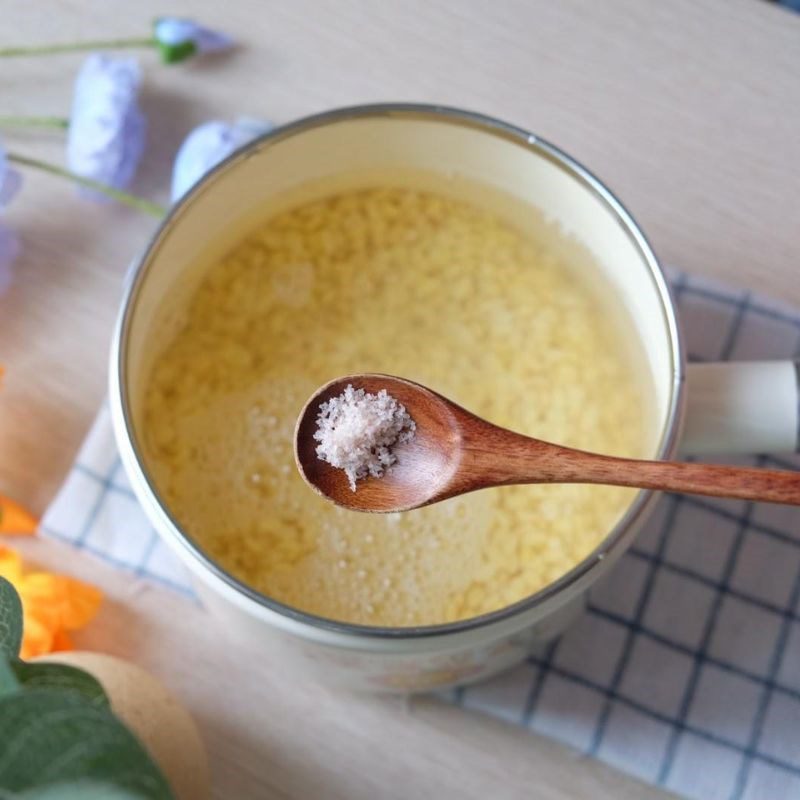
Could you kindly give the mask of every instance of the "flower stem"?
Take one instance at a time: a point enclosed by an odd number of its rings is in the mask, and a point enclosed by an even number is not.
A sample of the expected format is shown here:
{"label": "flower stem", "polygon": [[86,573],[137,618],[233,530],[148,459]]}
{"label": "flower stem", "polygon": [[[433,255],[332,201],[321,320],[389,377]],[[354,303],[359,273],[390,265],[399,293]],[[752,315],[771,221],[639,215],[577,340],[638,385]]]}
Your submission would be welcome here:
{"label": "flower stem", "polygon": [[67,129],[69,125],[69,120],[63,117],[49,116],[32,116],[0,115],[0,127],[33,127],[63,129]]}
{"label": "flower stem", "polygon": [[24,166],[31,167],[57,176],[66,178],[79,185],[106,195],[129,207],[148,213],[158,218],[162,218],[166,213],[166,209],[158,204],[106,185],[100,182],[84,177],[53,164],[36,159],[12,153],[7,153],[8,161]]}
{"label": "flower stem", "polygon": [[157,41],[152,37],[135,37],[129,38],[91,41],[45,45],[38,45],[0,48],[0,57],[10,57],[34,55],[45,55],[103,49],[119,49],[153,47],[157,47]]}

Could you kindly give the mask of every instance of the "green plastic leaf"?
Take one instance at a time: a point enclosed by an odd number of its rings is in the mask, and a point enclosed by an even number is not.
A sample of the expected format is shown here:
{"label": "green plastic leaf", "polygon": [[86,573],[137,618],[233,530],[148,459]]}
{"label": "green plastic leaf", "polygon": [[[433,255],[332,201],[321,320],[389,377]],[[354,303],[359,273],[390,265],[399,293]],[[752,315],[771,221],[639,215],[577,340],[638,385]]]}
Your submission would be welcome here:
{"label": "green plastic leaf", "polygon": [[8,657],[0,654],[0,696],[20,690],[20,685],[16,675],[13,669],[12,664]]}
{"label": "green plastic leaf", "polygon": [[190,41],[186,41],[175,44],[166,44],[156,40],[156,44],[162,60],[166,64],[175,64],[186,60],[191,57],[197,52],[197,48],[194,42]]}
{"label": "green plastic leaf", "polygon": [[75,667],[54,663],[29,663],[19,660],[15,660],[10,663],[10,667],[18,683],[25,689],[53,689],[76,692],[92,705],[99,707],[109,707],[109,701],[100,683],[91,675],[83,670]]}
{"label": "green plastic leaf", "polygon": [[89,781],[84,780],[67,783],[61,782],[31,789],[18,793],[0,793],[0,800],[149,800],[146,796],[105,782]]}
{"label": "green plastic leaf", "polygon": [[166,780],[140,743],[107,708],[101,708],[87,701],[79,692],[48,689],[33,690],[0,696],[0,788],[14,793],[60,782],[91,780],[106,782],[152,800],[175,800]]}
{"label": "green plastic leaf", "polygon": [[22,639],[22,609],[21,602],[17,593],[13,586],[7,579],[0,577],[0,654],[16,657],[19,653]]}

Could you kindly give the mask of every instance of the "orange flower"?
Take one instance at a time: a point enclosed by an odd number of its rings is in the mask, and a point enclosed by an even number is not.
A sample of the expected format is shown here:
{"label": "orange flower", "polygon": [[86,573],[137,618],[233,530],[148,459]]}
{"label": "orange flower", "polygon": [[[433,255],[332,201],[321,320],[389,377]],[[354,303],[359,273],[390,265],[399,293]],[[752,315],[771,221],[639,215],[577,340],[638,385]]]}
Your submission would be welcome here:
{"label": "orange flower", "polygon": [[0,533],[14,535],[31,535],[36,532],[38,525],[37,519],[21,506],[17,503],[6,497],[0,494]]}
{"label": "orange flower", "polygon": [[97,613],[102,597],[101,592],[94,587],[69,577],[42,572],[25,573],[19,554],[9,548],[0,546],[0,574],[13,584],[20,596],[23,608],[23,639],[20,656],[25,659],[51,652],[73,649],[68,632],[84,627]]}

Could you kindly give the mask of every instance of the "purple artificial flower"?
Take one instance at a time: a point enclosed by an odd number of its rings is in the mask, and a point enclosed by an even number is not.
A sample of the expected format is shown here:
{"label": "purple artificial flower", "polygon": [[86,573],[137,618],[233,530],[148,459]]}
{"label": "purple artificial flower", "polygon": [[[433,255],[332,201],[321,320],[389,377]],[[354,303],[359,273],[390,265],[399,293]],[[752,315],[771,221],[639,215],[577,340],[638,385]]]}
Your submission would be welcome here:
{"label": "purple artificial flower", "polygon": [[191,131],[180,147],[174,163],[172,177],[171,198],[174,203],[212,168],[240,147],[275,127],[269,122],[247,118],[239,118],[232,124],[220,121],[210,121],[202,124]]}
{"label": "purple artificial flower", "polygon": [[154,26],[154,37],[165,62],[172,63],[182,61],[194,55],[224,51],[230,49],[235,45],[234,40],[226,35],[201,26],[189,19],[170,17],[164,17],[156,20]]}
{"label": "purple artificial flower", "polygon": [[[67,160],[70,169],[77,174],[118,189],[126,189],[132,180],[144,149],[146,120],[138,105],[138,95],[141,79],[141,69],[134,59],[119,59],[100,54],[92,54],[84,61],[76,80],[67,141]],[[105,195],[81,188],[82,193],[94,199],[105,200]]]}
{"label": "purple artificial flower", "polygon": [[[12,280],[12,265],[19,253],[20,247],[16,234],[0,221],[0,296],[6,291]],[[9,165],[5,150],[0,143],[0,213],[6,207],[19,190],[22,181],[20,173]]]}

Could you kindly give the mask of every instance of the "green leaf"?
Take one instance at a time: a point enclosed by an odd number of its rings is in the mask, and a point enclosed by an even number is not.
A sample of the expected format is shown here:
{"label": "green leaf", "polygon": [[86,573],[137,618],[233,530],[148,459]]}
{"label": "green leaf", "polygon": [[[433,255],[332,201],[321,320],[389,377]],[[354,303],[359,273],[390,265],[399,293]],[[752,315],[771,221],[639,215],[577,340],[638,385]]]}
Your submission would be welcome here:
{"label": "green leaf", "polygon": [[14,671],[11,663],[7,656],[0,654],[0,696],[13,692],[18,691],[20,687],[19,682]]}
{"label": "green leaf", "polygon": [[[11,662],[10,667],[18,683],[22,688],[34,690],[45,689],[53,689],[76,692],[92,705],[99,707],[109,707],[109,701],[100,683],[91,675],[83,670],[75,667],[54,663],[28,663],[17,659]],[[2,668],[0,668],[0,693],[2,690]]]}
{"label": "green leaf", "polygon": [[19,654],[22,638],[22,606],[18,595],[12,584],[6,578],[0,577],[0,653],[15,657]]}
{"label": "green leaf", "polygon": [[60,782],[46,786],[38,787],[18,793],[5,793],[0,790],[0,800],[149,800],[146,796],[105,782],[89,781]]}
{"label": "green leaf", "polygon": [[197,50],[195,43],[190,40],[174,44],[166,44],[156,40],[156,42],[162,61],[167,64],[175,64],[186,60],[195,54]]}
{"label": "green leaf", "polygon": [[0,697],[0,788],[14,793],[54,783],[81,780],[94,780],[109,783],[152,800],[174,800],[168,784],[141,744],[108,709],[98,707],[89,702],[79,692],[48,689],[38,689],[34,691],[22,691]]}

